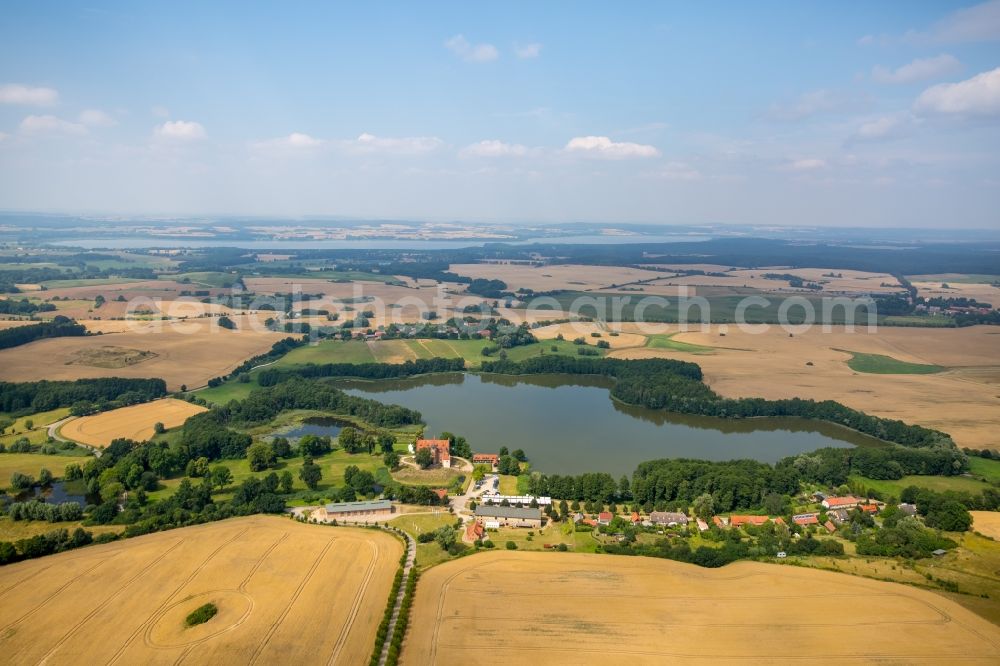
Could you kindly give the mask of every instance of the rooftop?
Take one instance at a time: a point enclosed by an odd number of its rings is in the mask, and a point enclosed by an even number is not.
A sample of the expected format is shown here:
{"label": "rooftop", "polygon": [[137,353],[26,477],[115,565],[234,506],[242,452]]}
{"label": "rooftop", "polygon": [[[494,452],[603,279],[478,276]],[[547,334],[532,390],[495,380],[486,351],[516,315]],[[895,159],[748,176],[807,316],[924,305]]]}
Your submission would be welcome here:
{"label": "rooftop", "polygon": [[541,519],[541,510],[537,508],[529,508],[482,505],[477,505],[475,512],[475,516],[523,519]]}
{"label": "rooftop", "polygon": [[381,500],[376,500],[352,502],[331,503],[324,506],[328,513],[337,513],[361,511],[386,510],[391,510],[392,505],[390,500],[385,499]]}

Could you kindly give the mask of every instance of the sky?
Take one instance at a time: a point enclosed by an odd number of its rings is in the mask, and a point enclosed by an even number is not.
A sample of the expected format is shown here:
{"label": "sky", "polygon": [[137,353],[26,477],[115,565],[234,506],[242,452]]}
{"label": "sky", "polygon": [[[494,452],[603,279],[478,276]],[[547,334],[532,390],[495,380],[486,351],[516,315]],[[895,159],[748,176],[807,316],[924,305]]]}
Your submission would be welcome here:
{"label": "sky", "polygon": [[0,27],[0,209],[84,214],[318,216],[439,221],[648,223],[1000,228],[1000,2],[885,2],[551,3],[63,2],[6,2]]}

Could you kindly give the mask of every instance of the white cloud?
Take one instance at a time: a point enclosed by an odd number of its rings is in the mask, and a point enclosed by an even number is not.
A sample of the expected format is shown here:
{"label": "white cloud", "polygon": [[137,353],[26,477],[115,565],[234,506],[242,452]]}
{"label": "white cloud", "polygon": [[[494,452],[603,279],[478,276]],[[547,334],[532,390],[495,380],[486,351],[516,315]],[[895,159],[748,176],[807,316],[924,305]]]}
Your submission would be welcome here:
{"label": "white cloud", "polygon": [[962,66],[958,59],[948,54],[944,54],[934,57],[917,59],[894,70],[881,66],[874,67],[872,71],[872,79],[879,83],[888,84],[905,84],[942,77],[959,71]]}
{"label": "white cloud", "polygon": [[521,59],[531,59],[539,57],[542,49],[542,44],[538,43],[523,44],[525,45],[517,44],[514,45],[514,52],[517,57]]}
{"label": "white cloud", "polygon": [[918,112],[967,116],[981,116],[1000,115],[1000,67],[980,74],[966,80],[956,83],[939,84],[926,89],[917,99],[914,106]]}
{"label": "white cloud", "polygon": [[525,145],[507,143],[497,140],[484,140],[465,147],[461,152],[463,156],[486,157],[518,157],[526,155],[529,149]]}
{"label": "white cloud", "polygon": [[95,109],[89,109],[81,112],[79,116],[79,122],[86,126],[101,127],[109,127],[117,125],[118,121],[109,114],[103,111]]}
{"label": "white cloud", "polygon": [[204,128],[199,122],[178,120],[176,121],[167,121],[154,129],[155,136],[166,139],[186,141],[202,139],[207,135]]}
{"label": "white cloud", "polygon": [[304,133],[293,132],[287,136],[251,143],[251,147],[258,150],[269,151],[281,151],[301,153],[322,147],[328,143],[326,140],[316,138]]}
{"label": "white cloud", "polygon": [[499,59],[499,52],[497,48],[490,43],[470,44],[462,34],[458,34],[445,42],[445,47],[464,60],[471,62],[487,62]]}
{"label": "white cloud", "polygon": [[348,147],[360,152],[383,152],[401,154],[421,154],[431,152],[442,146],[443,142],[438,137],[404,137],[398,138],[380,137],[367,133],[362,133],[355,140],[348,142]]}
{"label": "white cloud", "polygon": [[847,143],[862,142],[877,142],[897,139],[909,134],[914,124],[914,119],[909,113],[879,117],[863,122],[851,136]]}
{"label": "white cloud", "polygon": [[29,134],[58,134],[79,135],[84,134],[88,131],[84,125],[64,120],[52,115],[29,115],[20,122],[20,129],[22,133]]}
{"label": "white cloud", "polygon": [[52,88],[42,87],[31,87],[19,84],[0,85],[0,103],[37,106],[52,106],[58,102],[58,92]]}
{"label": "white cloud", "polygon": [[802,158],[790,162],[786,167],[788,170],[803,172],[813,171],[825,168],[827,164],[825,160],[818,158]]}
{"label": "white cloud", "polygon": [[565,147],[566,152],[592,157],[608,159],[621,159],[658,157],[660,152],[655,146],[625,142],[613,142],[609,137],[601,136],[586,136],[572,138]]}

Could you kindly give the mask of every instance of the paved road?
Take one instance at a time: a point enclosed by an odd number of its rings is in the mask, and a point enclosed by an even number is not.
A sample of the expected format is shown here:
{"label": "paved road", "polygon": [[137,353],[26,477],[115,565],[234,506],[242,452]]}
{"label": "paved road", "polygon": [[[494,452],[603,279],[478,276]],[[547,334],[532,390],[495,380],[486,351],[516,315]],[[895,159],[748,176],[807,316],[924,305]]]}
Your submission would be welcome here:
{"label": "paved road", "polygon": [[479,498],[487,489],[492,489],[493,479],[499,477],[496,475],[489,475],[484,478],[483,486],[477,490],[474,483],[470,483],[464,495],[450,497],[450,504],[454,514],[462,519],[464,524],[472,520],[472,515],[468,508],[468,504],[471,500]]}
{"label": "paved road", "polygon": [[102,448],[94,447],[70,440],[63,437],[58,434],[58,429],[64,424],[77,417],[70,416],[48,425],[47,430],[48,436],[54,440],[75,445],[93,452],[96,457],[100,457],[102,453]]}

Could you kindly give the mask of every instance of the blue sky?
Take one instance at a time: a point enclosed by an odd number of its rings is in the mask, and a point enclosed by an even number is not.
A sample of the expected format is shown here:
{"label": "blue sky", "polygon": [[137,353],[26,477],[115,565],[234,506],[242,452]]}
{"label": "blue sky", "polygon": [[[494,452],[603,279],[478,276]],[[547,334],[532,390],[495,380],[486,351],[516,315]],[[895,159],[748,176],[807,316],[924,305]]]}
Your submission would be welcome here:
{"label": "blue sky", "polygon": [[552,222],[564,221],[998,227],[1000,219],[1000,0],[988,2],[784,3],[480,3],[26,3],[6,6],[0,28],[0,209],[133,214],[327,215],[436,220]]}

